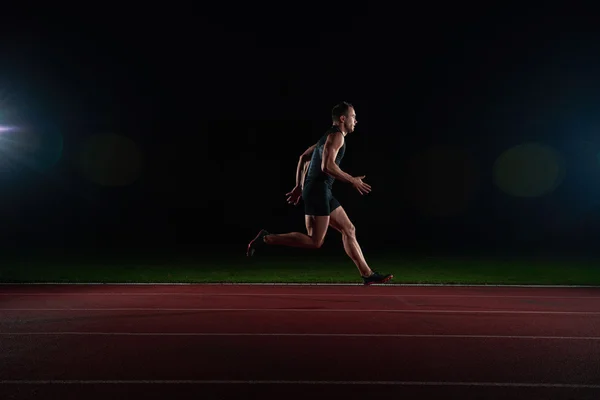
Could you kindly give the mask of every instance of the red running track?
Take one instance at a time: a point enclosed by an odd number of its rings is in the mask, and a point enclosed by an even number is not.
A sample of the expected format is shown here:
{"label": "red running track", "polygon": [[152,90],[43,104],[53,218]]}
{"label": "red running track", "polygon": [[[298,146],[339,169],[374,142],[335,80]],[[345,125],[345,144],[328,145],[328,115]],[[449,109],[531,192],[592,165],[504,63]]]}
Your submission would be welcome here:
{"label": "red running track", "polygon": [[565,399],[600,399],[600,288],[422,287],[382,286],[168,285],[58,285],[0,286],[0,399],[50,398],[73,399],[139,398],[150,399],[200,397],[204,399],[280,398],[329,398],[334,395],[363,399],[402,395],[406,398]]}

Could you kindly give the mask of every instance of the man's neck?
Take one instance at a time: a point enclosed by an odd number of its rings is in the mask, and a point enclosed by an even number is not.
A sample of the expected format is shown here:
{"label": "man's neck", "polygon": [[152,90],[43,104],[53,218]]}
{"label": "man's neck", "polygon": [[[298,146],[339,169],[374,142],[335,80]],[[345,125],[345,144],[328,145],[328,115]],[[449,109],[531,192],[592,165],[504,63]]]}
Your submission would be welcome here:
{"label": "man's neck", "polygon": [[334,126],[338,127],[344,136],[346,136],[348,133],[344,128],[343,126],[338,124],[334,124]]}

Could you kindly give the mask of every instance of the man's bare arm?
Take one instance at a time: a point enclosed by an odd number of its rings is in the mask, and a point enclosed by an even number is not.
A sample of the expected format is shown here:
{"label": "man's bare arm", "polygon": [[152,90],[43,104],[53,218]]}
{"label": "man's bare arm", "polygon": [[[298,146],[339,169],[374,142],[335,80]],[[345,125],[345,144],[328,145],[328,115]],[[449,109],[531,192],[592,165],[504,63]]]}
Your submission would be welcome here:
{"label": "man's bare arm", "polygon": [[329,135],[324,146],[322,162],[321,168],[324,173],[331,176],[340,181],[353,184],[356,180],[355,178],[340,169],[340,168],[335,162],[336,157],[340,149],[344,143],[344,136],[340,131]]}
{"label": "man's bare arm", "polygon": [[314,144],[305,151],[300,157],[297,165],[296,178],[296,186],[302,186],[304,181],[305,173],[306,175],[308,165],[310,162],[313,152],[316,147],[316,144]]}
{"label": "man's bare arm", "polygon": [[304,164],[302,172],[301,187],[304,187],[304,184],[308,170],[308,168],[310,164],[310,160],[309,160],[304,163]]}

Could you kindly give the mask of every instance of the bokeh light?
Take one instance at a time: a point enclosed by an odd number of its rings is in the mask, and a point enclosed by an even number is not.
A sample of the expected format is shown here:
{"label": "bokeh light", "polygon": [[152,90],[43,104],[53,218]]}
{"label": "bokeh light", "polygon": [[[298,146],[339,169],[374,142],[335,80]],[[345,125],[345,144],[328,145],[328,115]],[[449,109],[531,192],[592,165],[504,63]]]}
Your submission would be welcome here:
{"label": "bokeh light", "polygon": [[493,167],[494,181],[498,188],[507,194],[518,197],[539,197],[553,192],[562,182],[566,174],[565,163],[562,155],[548,145],[534,143],[526,143],[508,149],[498,157]]}
{"label": "bokeh light", "polygon": [[452,216],[465,212],[476,193],[480,175],[477,164],[467,151],[453,146],[440,146],[430,148],[415,155],[408,162],[403,190],[413,207],[425,214],[432,216]]}
{"label": "bokeh light", "polygon": [[96,134],[91,136],[86,139],[79,154],[79,165],[82,175],[87,179],[99,185],[116,187],[132,185],[140,176],[142,169],[142,155],[140,150],[134,141],[127,137],[110,133],[104,134]]}

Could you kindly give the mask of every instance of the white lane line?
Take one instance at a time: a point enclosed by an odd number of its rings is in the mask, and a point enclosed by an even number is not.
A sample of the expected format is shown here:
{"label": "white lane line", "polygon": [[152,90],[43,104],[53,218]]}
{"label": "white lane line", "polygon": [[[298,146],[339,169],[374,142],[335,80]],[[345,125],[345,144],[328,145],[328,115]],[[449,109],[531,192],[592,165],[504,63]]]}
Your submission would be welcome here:
{"label": "white lane line", "polygon": [[383,297],[404,298],[483,298],[513,298],[536,299],[600,299],[600,296],[577,296],[525,295],[471,295],[467,294],[463,295],[413,294],[364,294],[342,293],[338,294],[334,293],[190,293],[168,292],[144,293],[113,292],[97,293],[59,293],[45,292],[31,293],[14,292],[10,293],[0,293],[0,296],[14,297],[17,296],[48,296],[52,297],[61,296],[173,296],[196,297],[243,297],[247,296],[252,297],[292,297],[296,296],[301,297],[334,297],[338,298],[343,297],[368,297],[379,298]]}
{"label": "white lane line", "polygon": [[593,316],[600,315],[600,311],[530,311],[526,310],[522,311],[510,310],[422,310],[408,309],[404,310],[400,309],[300,309],[291,308],[289,309],[281,308],[239,308],[235,309],[213,308],[0,308],[0,312],[6,311],[67,312],[75,311],[96,312],[122,312],[120,311],[135,312],[289,312],[307,312],[334,313],[338,312],[351,313],[421,313],[466,314],[505,314],[528,315],[584,315]]}
{"label": "white lane line", "polygon": [[24,332],[0,332],[0,336],[33,336],[37,335],[46,336],[173,336],[204,337],[315,337],[367,337],[390,338],[432,338],[485,339],[515,339],[538,340],[571,340],[594,341],[600,341],[600,337],[590,336],[550,336],[504,335],[487,335],[445,334],[441,335],[437,334],[398,334],[338,333],[215,333],[185,332],[78,332],[68,331],[46,332],[35,332],[28,331]]}
{"label": "white lane line", "polygon": [[335,381],[313,380],[0,380],[0,385],[42,385],[51,384],[74,385],[99,385],[97,384],[127,385],[140,384],[145,385],[149,384],[160,385],[230,385],[234,384],[243,385],[369,385],[414,386],[455,386],[478,387],[497,387],[520,388],[556,388],[579,389],[600,389],[600,384],[586,384],[518,382],[470,382],[416,381]]}
{"label": "white lane line", "polygon": [[[329,286],[333,287],[346,286],[357,286],[364,287],[364,283],[305,283],[259,282],[255,283],[243,282],[236,283],[230,282],[194,282],[190,283],[182,282],[52,282],[2,282],[0,286],[106,286]],[[421,284],[401,283],[388,283],[384,284],[373,284],[371,287],[466,287],[483,288],[496,287],[519,288],[600,288],[600,285],[572,284],[556,285],[548,284],[468,284],[425,283]]]}

